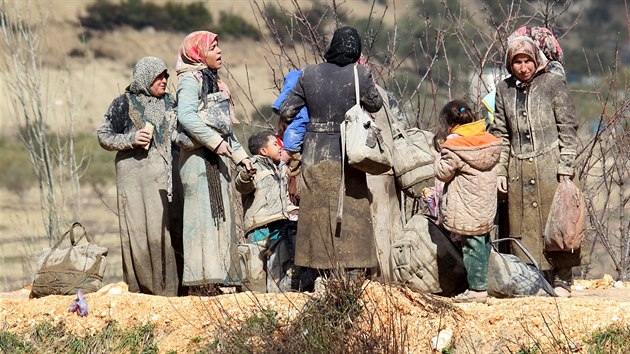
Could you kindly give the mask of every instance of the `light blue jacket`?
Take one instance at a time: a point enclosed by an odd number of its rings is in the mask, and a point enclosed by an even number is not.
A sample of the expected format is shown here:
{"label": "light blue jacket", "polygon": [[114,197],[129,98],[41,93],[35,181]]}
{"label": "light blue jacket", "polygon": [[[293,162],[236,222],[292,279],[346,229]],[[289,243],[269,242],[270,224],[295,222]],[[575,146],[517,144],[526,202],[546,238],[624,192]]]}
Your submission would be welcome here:
{"label": "light blue jacket", "polygon": [[[283,137],[283,149],[292,152],[300,152],[302,145],[304,136],[306,132],[307,125],[310,120],[306,106],[301,109],[288,126]],[[281,91],[277,99],[272,105],[273,111],[277,113],[281,105],[295,86],[302,73],[302,70],[292,70],[285,76],[285,80]]]}

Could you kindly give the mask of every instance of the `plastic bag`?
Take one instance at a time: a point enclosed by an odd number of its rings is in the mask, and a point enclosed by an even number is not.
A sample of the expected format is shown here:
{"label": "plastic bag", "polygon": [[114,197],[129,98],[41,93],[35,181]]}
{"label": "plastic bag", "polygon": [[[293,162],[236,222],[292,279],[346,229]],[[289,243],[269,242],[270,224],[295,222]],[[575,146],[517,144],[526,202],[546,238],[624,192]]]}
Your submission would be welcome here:
{"label": "plastic bag", "polygon": [[585,211],[584,200],[582,194],[578,188],[573,182],[566,178],[557,187],[548,216],[545,228],[544,239],[546,251],[555,251],[572,252],[580,247],[581,242],[584,236],[585,224]]}

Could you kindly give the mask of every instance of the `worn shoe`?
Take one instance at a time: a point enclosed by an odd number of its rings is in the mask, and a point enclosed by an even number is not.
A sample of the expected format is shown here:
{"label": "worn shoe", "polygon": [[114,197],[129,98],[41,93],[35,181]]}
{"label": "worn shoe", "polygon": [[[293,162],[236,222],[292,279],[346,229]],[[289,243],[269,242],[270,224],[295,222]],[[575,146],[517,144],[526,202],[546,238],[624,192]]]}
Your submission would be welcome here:
{"label": "worn shoe", "polygon": [[558,286],[554,288],[555,294],[556,292],[557,297],[564,298],[570,298],[571,296],[571,291],[561,286]]}
{"label": "worn shoe", "polygon": [[469,290],[466,290],[466,291],[460,294],[459,294],[452,298],[454,302],[462,303],[469,302],[485,303],[487,300],[488,296],[486,291],[482,292],[478,292]]}

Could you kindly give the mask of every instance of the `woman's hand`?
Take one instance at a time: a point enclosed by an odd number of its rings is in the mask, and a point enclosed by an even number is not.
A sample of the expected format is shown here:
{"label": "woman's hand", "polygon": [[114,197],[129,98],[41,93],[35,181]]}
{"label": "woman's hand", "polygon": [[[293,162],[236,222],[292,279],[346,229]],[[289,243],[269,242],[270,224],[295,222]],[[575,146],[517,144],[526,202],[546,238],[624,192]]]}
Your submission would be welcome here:
{"label": "woman's hand", "polygon": [[219,144],[215,150],[215,153],[222,156],[229,157],[231,158],[232,154],[232,150],[227,142],[224,140]]}
{"label": "woman's hand", "polygon": [[244,158],[240,163],[244,168],[247,172],[250,178],[250,180],[253,178],[257,171],[252,162],[249,158]]}
{"label": "woman's hand", "polygon": [[497,177],[497,188],[499,192],[506,193],[508,192],[508,189],[507,176],[503,176],[501,175]]}
{"label": "woman's hand", "polygon": [[136,132],[134,137],[134,141],[133,143],[134,147],[144,147],[148,145],[150,143],[151,139],[151,134],[147,128],[144,128],[137,131]]}
{"label": "woman's hand", "polygon": [[285,163],[286,164],[288,164],[292,157],[294,153],[283,149],[281,152],[281,161]]}

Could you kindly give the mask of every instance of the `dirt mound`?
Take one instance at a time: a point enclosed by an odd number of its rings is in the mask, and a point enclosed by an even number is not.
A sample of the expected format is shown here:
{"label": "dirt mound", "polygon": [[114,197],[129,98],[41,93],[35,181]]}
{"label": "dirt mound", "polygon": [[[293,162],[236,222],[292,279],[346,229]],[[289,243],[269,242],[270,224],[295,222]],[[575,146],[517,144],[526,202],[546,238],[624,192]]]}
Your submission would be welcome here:
{"label": "dirt mound", "polygon": [[[407,326],[409,352],[431,353],[432,339],[441,332],[442,339],[451,346],[464,352],[499,352],[534,344],[534,339],[545,343],[555,336],[564,342],[572,342],[579,347],[583,338],[599,328],[604,328],[610,325],[630,323],[630,283],[610,282],[604,279],[595,281],[578,281],[571,299],[558,299],[547,297],[534,297],[515,299],[491,299],[485,304],[454,304],[448,299],[410,292],[402,289],[373,282],[366,283],[361,299],[371,317],[379,319],[379,326],[388,327],[393,320]],[[187,352],[195,338],[212,338],[214,331],[220,328],[219,324],[242,322],[260,310],[270,308],[277,312],[277,318],[280,323],[287,323],[296,317],[300,310],[312,297],[310,293],[256,294],[248,292],[210,297],[190,297],[170,298],[129,293],[124,283],[109,284],[97,293],[85,295],[89,306],[89,316],[82,318],[67,312],[73,296],[50,296],[39,299],[28,299],[28,289],[0,294],[0,317],[4,323],[4,328],[12,332],[22,332],[41,322],[64,322],[68,330],[81,332],[101,330],[113,319],[123,328],[151,323],[156,325],[156,339],[161,352],[172,351]]]}

